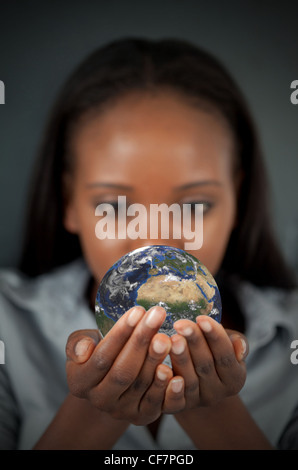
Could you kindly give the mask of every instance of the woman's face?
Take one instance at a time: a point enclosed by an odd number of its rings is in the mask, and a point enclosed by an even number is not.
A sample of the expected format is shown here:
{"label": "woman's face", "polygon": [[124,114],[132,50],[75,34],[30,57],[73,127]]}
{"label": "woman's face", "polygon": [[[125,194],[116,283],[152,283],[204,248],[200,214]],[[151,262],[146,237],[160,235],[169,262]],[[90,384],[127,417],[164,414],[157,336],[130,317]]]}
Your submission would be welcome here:
{"label": "woman's face", "polygon": [[[66,230],[78,234],[84,256],[97,284],[112,265],[124,254],[139,247],[154,244],[169,245],[184,249],[185,238],[177,239],[171,238],[171,229],[169,239],[150,239],[150,221],[147,226],[148,238],[134,240],[127,236],[123,239],[112,239],[98,240],[95,230],[99,217],[95,215],[95,207],[104,202],[116,204],[119,196],[126,196],[127,207],[133,203],[143,204],[150,214],[150,204],[179,204],[182,208],[182,204],[204,204],[202,247],[191,252],[215,275],[221,265],[236,217],[236,196],[237,180],[234,169],[234,144],[231,132],[223,119],[214,113],[199,110],[174,94],[159,93],[155,95],[143,94],[133,94],[122,99],[108,110],[89,119],[80,125],[72,141],[72,148],[75,160],[74,171],[66,179],[68,194],[64,222]],[[134,217],[126,217],[128,222]]]}

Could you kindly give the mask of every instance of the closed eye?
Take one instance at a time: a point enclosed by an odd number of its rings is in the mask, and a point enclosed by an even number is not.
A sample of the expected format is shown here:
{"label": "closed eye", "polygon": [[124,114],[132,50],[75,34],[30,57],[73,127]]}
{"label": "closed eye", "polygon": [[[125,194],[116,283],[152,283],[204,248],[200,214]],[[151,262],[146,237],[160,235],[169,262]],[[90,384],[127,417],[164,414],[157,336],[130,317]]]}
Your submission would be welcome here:
{"label": "closed eye", "polygon": [[214,205],[215,204],[209,201],[190,201],[188,202],[183,203],[185,204],[189,204],[191,207],[191,211],[193,214],[195,213],[196,205],[201,204],[203,205],[203,214],[207,214],[213,207]]}
{"label": "closed eye", "polygon": [[118,201],[100,201],[102,202],[98,202],[94,204],[95,208],[102,204],[107,205],[108,205],[112,206],[116,214],[118,212],[119,208],[119,206]]}

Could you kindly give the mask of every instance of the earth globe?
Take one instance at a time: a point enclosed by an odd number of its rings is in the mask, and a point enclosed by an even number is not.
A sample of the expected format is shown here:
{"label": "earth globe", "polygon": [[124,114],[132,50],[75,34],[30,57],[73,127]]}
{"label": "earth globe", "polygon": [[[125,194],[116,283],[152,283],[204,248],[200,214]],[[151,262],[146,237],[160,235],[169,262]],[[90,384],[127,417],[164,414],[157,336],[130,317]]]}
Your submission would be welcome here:
{"label": "earth globe", "polygon": [[178,319],[188,319],[194,321],[198,315],[208,315],[220,323],[222,311],[221,299],[218,287],[213,277],[206,267],[196,258],[191,254],[175,247],[160,245],[152,245],[139,248],[124,255],[107,271],[98,288],[95,304],[95,315],[98,328],[103,338],[121,316],[132,307],[137,305],[142,306],[147,310],[156,305],[162,306],[166,312],[166,318],[159,331],[170,336],[175,333],[174,324]]}

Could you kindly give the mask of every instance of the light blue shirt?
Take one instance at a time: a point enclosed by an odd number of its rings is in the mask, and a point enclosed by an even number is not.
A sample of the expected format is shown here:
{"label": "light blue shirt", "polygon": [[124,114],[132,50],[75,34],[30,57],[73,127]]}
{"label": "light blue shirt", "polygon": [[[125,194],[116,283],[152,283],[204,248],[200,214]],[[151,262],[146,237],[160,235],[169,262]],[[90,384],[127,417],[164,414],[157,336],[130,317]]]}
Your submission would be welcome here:
{"label": "light blue shirt", "polygon": [[[75,330],[96,328],[95,317],[88,307],[84,294],[90,274],[83,260],[77,260],[52,272],[30,280],[14,270],[2,270],[0,274],[0,337],[5,347],[5,364],[0,364],[0,449],[29,449],[33,447],[48,426],[68,392],[65,369],[65,346],[69,335]],[[247,379],[240,396],[255,420],[272,444],[276,446],[284,428],[289,423],[298,404],[298,366],[291,363],[291,342],[298,339],[298,290],[290,294],[274,289],[260,289],[248,283],[239,283],[237,287],[237,293],[246,323],[246,334],[250,347],[247,363]],[[113,449],[146,449],[187,450],[195,447],[172,415],[165,415],[162,422],[155,442],[147,428],[131,425],[115,445]]]}

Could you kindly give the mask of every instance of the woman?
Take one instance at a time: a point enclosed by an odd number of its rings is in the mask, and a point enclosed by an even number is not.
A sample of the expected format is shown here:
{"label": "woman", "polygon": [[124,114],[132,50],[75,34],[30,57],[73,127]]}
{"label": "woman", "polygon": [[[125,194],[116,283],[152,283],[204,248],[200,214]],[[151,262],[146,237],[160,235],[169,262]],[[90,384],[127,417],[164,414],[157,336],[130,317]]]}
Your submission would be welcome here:
{"label": "woman", "polygon": [[[298,333],[296,284],[275,242],[268,213],[267,186],[261,154],[252,120],[241,93],[227,72],[212,56],[183,41],[123,39],[95,51],[70,77],[57,100],[45,136],[34,180],[21,268],[26,278],[17,273],[2,273],[3,339],[8,346],[15,337],[10,361],[1,372],[1,397],[6,403],[1,412],[1,439],[4,447],[67,448],[200,448],[274,448],[284,432],[283,447],[290,447],[291,431],[286,429],[297,405],[298,380],[289,360],[289,346]],[[181,320],[175,324],[177,334],[170,338],[157,332],[166,315],[162,308],[154,308],[147,312],[140,307],[126,313],[102,341],[96,329],[93,312],[97,287],[107,269],[123,254],[143,245],[158,244],[160,240],[98,240],[95,236],[95,207],[102,202],[116,203],[120,194],[147,207],[151,203],[202,203],[204,207],[204,244],[195,254],[217,279],[223,302],[223,322],[220,326],[208,318],[198,317],[197,323]],[[172,358],[173,370],[162,363],[168,352]],[[165,244],[183,247],[183,240],[170,240]],[[65,343],[67,356],[67,384],[64,369]],[[248,358],[246,337],[250,346]]]}

